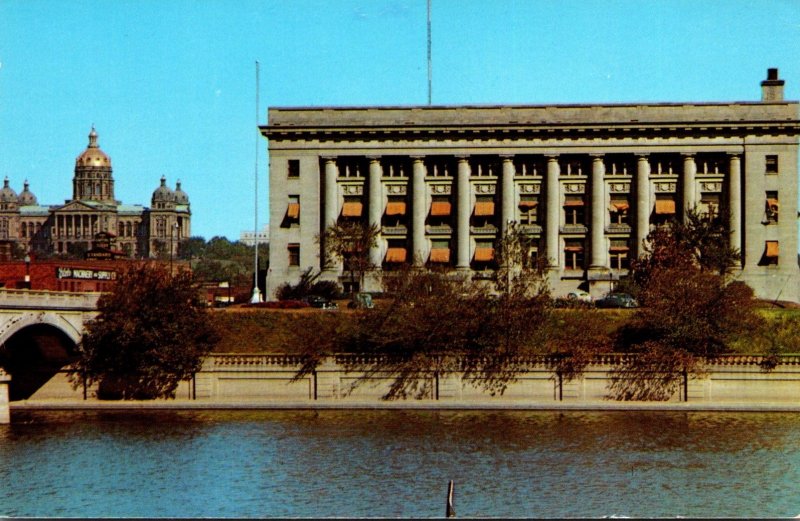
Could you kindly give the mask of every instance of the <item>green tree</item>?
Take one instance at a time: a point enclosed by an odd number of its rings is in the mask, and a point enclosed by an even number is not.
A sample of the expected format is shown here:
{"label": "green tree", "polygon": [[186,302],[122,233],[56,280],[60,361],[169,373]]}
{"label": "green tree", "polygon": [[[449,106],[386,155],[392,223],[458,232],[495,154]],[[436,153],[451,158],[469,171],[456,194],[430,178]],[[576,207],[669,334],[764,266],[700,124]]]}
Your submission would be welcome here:
{"label": "green tree", "polygon": [[360,221],[342,220],[326,229],[318,240],[324,247],[326,267],[331,267],[334,262],[343,262],[345,271],[349,273],[352,286],[358,281],[359,287],[363,288],[366,273],[376,267],[370,258],[370,249],[376,246],[379,230],[376,225],[368,225]]}
{"label": "green tree", "polygon": [[98,302],[98,317],[87,324],[87,330],[79,347],[80,358],[75,368],[91,383],[99,383],[98,396],[102,398],[147,399],[162,397],[173,398],[179,382],[189,378],[200,369],[204,355],[208,354],[218,340],[218,335],[209,322],[206,309],[190,273],[184,271],[172,276],[163,267],[149,264],[131,265],[120,273],[112,292],[103,294]]}

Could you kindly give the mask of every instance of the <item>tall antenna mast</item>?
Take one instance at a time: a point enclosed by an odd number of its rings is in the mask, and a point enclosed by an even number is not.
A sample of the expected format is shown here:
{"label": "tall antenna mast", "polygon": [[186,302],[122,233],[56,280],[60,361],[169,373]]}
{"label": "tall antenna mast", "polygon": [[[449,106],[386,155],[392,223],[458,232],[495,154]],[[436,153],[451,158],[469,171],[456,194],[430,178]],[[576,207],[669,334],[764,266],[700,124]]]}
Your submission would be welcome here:
{"label": "tall antenna mast", "polygon": [[431,48],[431,0],[427,0],[427,55],[428,77],[428,105],[430,106],[432,103],[432,71]]}
{"label": "tall antenna mast", "polygon": [[258,251],[259,247],[258,234],[258,172],[259,138],[258,126],[259,110],[259,88],[260,84],[259,77],[259,63],[256,59],[256,82],[255,95],[256,129],[254,172],[255,193],[254,216],[254,249],[255,253],[254,270],[254,285],[251,303],[257,303],[262,302],[262,297],[258,285],[258,276],[259,268]]}

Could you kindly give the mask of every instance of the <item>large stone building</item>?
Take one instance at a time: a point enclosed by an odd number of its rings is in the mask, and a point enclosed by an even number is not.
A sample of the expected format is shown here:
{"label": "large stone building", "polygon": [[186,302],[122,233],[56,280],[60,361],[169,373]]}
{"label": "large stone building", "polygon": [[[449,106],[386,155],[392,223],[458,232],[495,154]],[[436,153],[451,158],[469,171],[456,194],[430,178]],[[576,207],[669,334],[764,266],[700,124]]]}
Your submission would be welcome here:
{"label": "large stone building", "polygon": [[[374,263],[387,270],[399,263],[442,265],[478,276],[491,273],[494,243],[514,220],[535,239],[535,253],[549,260],[551,286],[557,296],[579,287],[600,295],[629,268],[629,259],[642,253],[644,241],[652,227],[671,218],[683,219],[690,208],[731,215],[730,243],[742,252],[737,276],[753,287],[759,297],[798,301],[798,136],[800,132],[798,101],[785,101],[777,69],[769,69],[759,102],[675,103],[516,106],[463,106],[270,108],[267,123],[260,131],[269,141],[270,169],[270,264],[266,298],[284,281],[296,281],[303,269],[323,267],[317,235],[340,218],[358,219],[380,226],[380,240],[371,253]],[[340,268],[324,271],[324,276],[346,282]]]}
{"label": "large stone building", "polygon": [[166,179],[162,176],[160,185],[153,193],[150,208],[139,205],[126,205],[115,199],[111,158],[99,148],[97,132],[92,127],[88,146],[76,159],[73,181],[73,196],[62,205],[39,205],[26,180],[19,195],[12,189],[7,177],[0,192],[0,242],[16,245],[17,251],[51,254],[79,254],[102,245],[109,246],[116,252],[130,258],[150,257],[177,251],[178,241],[189,237],[191,216],[189,200],[178,180],[175,191],[166,186]]}

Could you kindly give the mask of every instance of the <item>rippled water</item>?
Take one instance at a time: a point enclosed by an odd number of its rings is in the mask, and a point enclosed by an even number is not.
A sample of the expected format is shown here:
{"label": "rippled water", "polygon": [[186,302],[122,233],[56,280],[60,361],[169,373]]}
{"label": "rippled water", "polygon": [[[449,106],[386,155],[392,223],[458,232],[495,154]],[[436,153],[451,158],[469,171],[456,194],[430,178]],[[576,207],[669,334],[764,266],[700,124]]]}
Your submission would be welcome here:
{"label": "rippled water", "polygon": [[448,479],[454,479],[456,514],[465,517],[591,517],[614,516],[655,517],[792,517],[800,513],[800,414],[634,412],[386,411],[118,412],[14,412],[12,425],[0,427],[0,516],[208,517],[443,517]]}

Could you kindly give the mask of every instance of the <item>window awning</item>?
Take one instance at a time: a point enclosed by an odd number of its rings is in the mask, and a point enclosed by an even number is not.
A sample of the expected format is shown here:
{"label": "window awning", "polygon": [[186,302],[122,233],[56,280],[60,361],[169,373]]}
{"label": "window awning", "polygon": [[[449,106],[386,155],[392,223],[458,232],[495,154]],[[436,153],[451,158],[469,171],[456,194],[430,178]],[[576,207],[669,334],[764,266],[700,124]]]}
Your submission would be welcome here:
{"label": "window awning", "polygon": [[608,249],[610,253],[617,253],[628,252],[630,247],[626,246],[612,246]]}
{"label": "window awning", "polygon": [[668,199],[661,200],[655,200],[655,213],[659,215],[674,215],[676,212],[676,205],[674,200]]}
{"label": "window awning", "polygon": [[386,207],[386,211],[385,212],[387,216],[404,215],[406,214],[406,202],[389,202]]}
{"label": "window awning", "polygon": [[474,261],[481,262],[486,262],[491,261],[494,257],[494,249],[489,247],[478,247],[475,251],[474,257]]}
{"label": "window awning", "polygon": [[627,212],[630,206],[627,201],[612,201],[610,205],[610,211],[615,212]]}
{"label": "window awning", "polygon": [[584,206],[585,204],[583,200],[584,199],[567,199],[564,203],[563,207],[577,207]]}
{"label": "window awning", "polygon": [[450,260],[450,248],[432,248],[430,254],[429,261],[435,263],[448,263]]}
{"label": "window awning", "polygon": [[341,215],[344,217],[361,217],[363,209],[363,204],[360,202],[345,202],[343,205]]}
{"label": "window awning", "polygon": [[769,258],[777,258],[779,255],[779,241],[766,241],[766,249],[765,256]]}
{"label": "window awning", "polygon": [[406,248],[394,247],[389,247],[386,253],[385,261],[391,263],[402,263],[406,261],[407,256],[407,252]]}
{"label": "window awning", "polygon": [[534,208],[538,206],[538,201],[532,200],[524,200],[519,202],[519,208],[524,209],[530,209]]}
{"label": "window awning", "polygon": [[565,247],[565,251],[568,252],[581,252],[584,250],[583,246],[577,245],[571,245]]}
{"label": "window awning", "polygon": [[451,202],[435,201],[431,205],[430,216],[449,216],[451,213]]}
{"label": "window awning", "polygon": [[490,216],[494,215],[494,202],[476,202],[474,210],[474,216]]}
{"label": "window awning", "polygon": [[287,209],[287,217],[293,219],[298,219],[300,214],[300,203],[289,203]]}
{"label": "window awning", "polygon": [[778,199],[774,198],[768,198],[767,201],[768,207],[769,205],[770,210],[774,211],[778,211],[780,206],[779,203]]}

